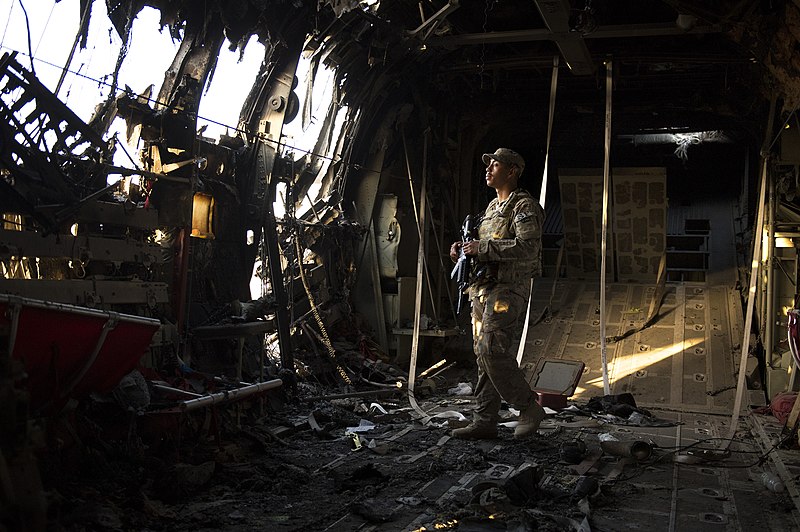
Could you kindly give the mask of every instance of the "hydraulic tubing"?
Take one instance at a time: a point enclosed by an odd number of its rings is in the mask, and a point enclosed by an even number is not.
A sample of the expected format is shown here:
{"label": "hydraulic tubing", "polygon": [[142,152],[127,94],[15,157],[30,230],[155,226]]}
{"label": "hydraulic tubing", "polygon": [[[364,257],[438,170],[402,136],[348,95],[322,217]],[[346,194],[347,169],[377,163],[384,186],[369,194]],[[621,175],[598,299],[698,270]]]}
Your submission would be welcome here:
{"label": "hydraulic tubing", "polygon": [[279,379],[275,379],[266,382],[254,384],[240,388],[216,393],[198,398],[181,402],[179,406],[180,410],[186,412],[191,411],[215,404],[230,402],[236,400],[261,392],[276,388],[282,386],[283,382]]}

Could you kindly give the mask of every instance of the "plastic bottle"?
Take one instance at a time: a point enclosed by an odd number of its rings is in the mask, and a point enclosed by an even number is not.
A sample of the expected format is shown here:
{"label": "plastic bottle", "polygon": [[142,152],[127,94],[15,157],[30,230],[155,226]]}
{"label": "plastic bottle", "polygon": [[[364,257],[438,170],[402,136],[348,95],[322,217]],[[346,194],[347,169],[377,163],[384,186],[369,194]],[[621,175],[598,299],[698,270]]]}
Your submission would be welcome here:
{"label": "plastic bottle", "polygon": [[780,478],[771,472],[767,471],[762,473],[760,478],[763,484],[766,488],[773,492],[783,492],[785,488],[783,483]]}

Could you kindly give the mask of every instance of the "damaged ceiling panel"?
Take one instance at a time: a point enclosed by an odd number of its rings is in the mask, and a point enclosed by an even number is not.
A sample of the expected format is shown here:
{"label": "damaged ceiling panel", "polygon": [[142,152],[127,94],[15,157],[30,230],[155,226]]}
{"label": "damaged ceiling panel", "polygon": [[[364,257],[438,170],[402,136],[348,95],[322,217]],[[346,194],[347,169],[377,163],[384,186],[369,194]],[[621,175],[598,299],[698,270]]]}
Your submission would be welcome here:
{"label": "damaged ceiling panel", "polygon": [[[624,88],[626,81],[644,83],[647,78],[674,79],[676,89],[682,76],[686,91],[713,90],[735,92],[746,89],[768,96],[774,86],[792,109],[794,68],[789,52],[797,36],[798,7],[792,2],[761,3],[744,1],[712,2],[651,1],[591,2],[579,6],[565,0],[539,1],[435,2],[321,2],[319,11],[310,2],[288,1],[282,2],[213,2],[204,8],[209,13],[217,9],[229,43],[233,46],[246,42],[249,35],[257,35],[261,41],[279,47],[294,31],[309,35],[309,47],[325,49],[325,57],[348,72],[348,78],[363,86],[365,72],[380,71],[389,63],[396,70],[404,60],[413,60],[418,73],[425,71],[438,76],[459,72],[458,80],[440,79],[442,89],[459,95],[451,84],[465,81],[482,89],[499,82],[529,79],[550,64],[554,54],[561,53],[575,76],[593,76],[606,58],[613,58],[625,67],[618,80],[618,88]],[[153,6],[162,12],[162,25],[178,29],[196,8],[192,2],[130,2],[109,2],[110,16],[118,32],[123,36],[129,19],[145,6]],[[762,68],[772,74],[772,82],[764,77]],[[651,96],[650,105],[655,106],[657,99]],[[564,54],[563,47],[575,48]],[[638,46],[628,46],[632,39]]]}

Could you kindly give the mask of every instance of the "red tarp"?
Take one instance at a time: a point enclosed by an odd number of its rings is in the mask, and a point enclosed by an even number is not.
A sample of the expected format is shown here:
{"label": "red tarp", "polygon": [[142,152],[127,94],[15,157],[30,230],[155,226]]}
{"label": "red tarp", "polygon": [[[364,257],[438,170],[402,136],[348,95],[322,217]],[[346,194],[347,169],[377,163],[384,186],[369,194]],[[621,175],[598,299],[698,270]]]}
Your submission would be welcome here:
{"label": "red tarp", "polygon": [[[21,360],[24,364],[32,409],[37,410],[44,406],[57,407],[70,397],[83,397],[93,392],[109,392],[118,384],[122,377],[136,367],[149,345],[160,324],[158,320],[129,315],[0,295],[0,327],[8,327],[14,342],[12,357]],[[94,361],[79,381],[74,381],[90,362],[109,319],[116,320],[116,326],[109,330]],[[14,308],[20,308],[15,336],[13,328]]]}

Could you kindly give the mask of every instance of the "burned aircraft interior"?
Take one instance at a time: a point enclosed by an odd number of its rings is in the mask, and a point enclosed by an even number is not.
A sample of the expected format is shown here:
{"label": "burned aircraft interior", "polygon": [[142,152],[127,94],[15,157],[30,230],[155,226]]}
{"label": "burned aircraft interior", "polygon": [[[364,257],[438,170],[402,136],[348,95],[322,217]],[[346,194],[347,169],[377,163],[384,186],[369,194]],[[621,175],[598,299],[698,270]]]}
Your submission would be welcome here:
{"label": "burned aircraft interior", "polygon": [[[0,77],[0,530],[581,530],[798,530],[800,526],[797,366],[800,361],[800,118],[800,2],[785,0],[209,0],[5,0]],[[448,248],[461,239],[464,216],[482,212],[493,196],[480,155],[500,147],[515,149],[527,161],[520,185],[537,197],[545,212],[542,240],[543,276],[531,284],[531,300],[518,362],[548,416],[528,442],[511,437],[519,412],[506,404],[498,438],[471,442],[449,436],[472,417],[476,371],[469,311],[456,312],[458,295]],[[153,79],[122,77],[145,16],[172,47],[151,53]],[[68,17],[75,28],[53,65],[36,43]],[[100,76],[88,75],[83,57],[91,30],[105,36],[94,52],[110,56],[112,67]],[[245,96],[220,98],[232,119],[209,118],[201,103],[224,81]],[[223,54],[256,57],[256,70],[220,66]],[[80,93],[97,94],[87,115],[72,104]],[[34,12],[50,11],[46,26],[32,24]]]}

